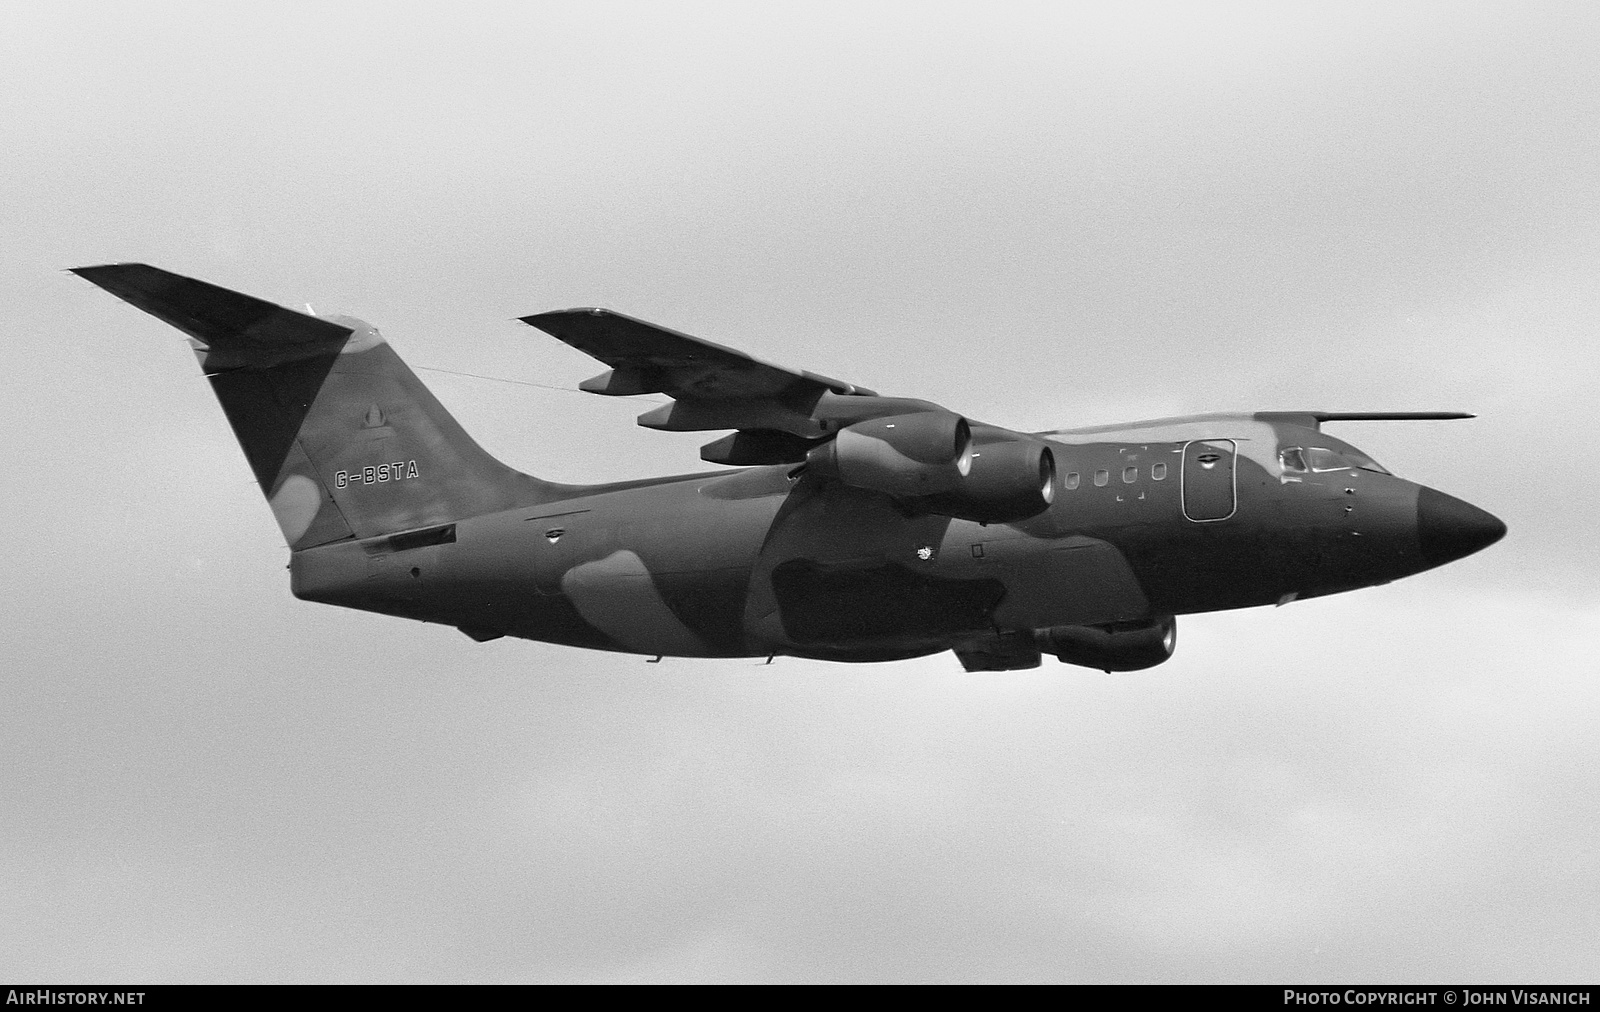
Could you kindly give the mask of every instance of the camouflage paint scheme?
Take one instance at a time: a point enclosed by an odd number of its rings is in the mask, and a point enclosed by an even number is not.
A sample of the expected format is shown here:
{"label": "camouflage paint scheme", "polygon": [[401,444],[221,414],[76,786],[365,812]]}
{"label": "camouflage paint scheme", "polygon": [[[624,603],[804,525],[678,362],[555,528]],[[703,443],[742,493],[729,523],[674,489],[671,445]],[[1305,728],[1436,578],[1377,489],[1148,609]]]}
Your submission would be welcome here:
{"label": "camouflage paint scheme", "polygon": [[[1352,446],[1320,430],[1323,420],[1464,415],[1215,414],[1031,434],[955,419],[968,454],[939,472],[956,485],[1025,451],[1053,459],[1033,514],[998,523],[956,517],[988,514],[938,505],[949,500],[860,487],[830,476],[818,453],[852,438],[896,467],[915,449],[884,450],[895,419],[954,418],[944,408],[758,362],[736,351],[602,310],[571,310],[524,318],[613,367],[582,386],[598,394],[668,393],[675,401],[640,418],[647,428],[738,430],[704,447],[707,460],[757,465],[598,486],[555,485],[515,471],[490,457],[463,431],[371,325],[347,317],[314,317],[137,263],[78,268],[74,272],[187,333],[291,548],[292,591],[300,598],[457,627],[478,641],[505,636],[654,656],[737,657],[783,654],[844,661],[901,659],[953,649],[970,670],[1034,667],[1043,651],[1096,667],[1131,669],[1162,661],[1173,649],[1173,615],[1274,604],[1380,584],[1468,555],[1503,536],[1504,524],[1467,503],[1384,472]],[[938,467],[910,463],[904,473],[919,482]]]}

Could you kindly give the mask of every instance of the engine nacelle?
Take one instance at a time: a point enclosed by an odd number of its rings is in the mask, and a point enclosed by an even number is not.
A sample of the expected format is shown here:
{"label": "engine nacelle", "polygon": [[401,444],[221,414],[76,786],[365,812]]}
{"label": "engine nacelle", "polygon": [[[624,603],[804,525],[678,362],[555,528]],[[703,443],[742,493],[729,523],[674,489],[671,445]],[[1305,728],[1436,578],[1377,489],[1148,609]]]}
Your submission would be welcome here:
{"label": "engine nacelle", "polygon": [[981,523],[1010,523],[1034,516],[1049,508],[1055,495],[1056,472],[1053,454],[1048,445],[1041,440],[1020,438],[982,444],[971,449],[971,465],[963,480],[950,490],[925,497],[916,502],[917,509]]}
{"label": "engine nacelle", "polygon": [[841,430],[835,439],[809,451],[806,460],[815,472],[853,486],[894,495],[914,512],[942,514],[980,523],[1008,523],[1036,515],[1049,507],[1054,497],[1056,472],[1053,455],[1046,442],[1029,437],[999,439],[975,448],[967,421],[949,412],[927,411],[860,421]]}
{"label": "engine nacelle", "polygon": [[1062,662],[1108,671],[1135,671],[1155,666],[1169,659],[1176,646],[1176,625],[1174,616],[1164,616],[1145,623],[1119,623],[1109,626],[1057,626],[1037,631],[1036,637],[1041,648],[1055,654]]}
{"label": "engine nacelle", "polygon": [[811,470],[849,485],[904,497],[922,497],[956,488],[968,474],[972,465],[970,428],[964,418],[949,412],[928,411],[865,420],[843,428],[833,440],[809,451],[806,458]]}

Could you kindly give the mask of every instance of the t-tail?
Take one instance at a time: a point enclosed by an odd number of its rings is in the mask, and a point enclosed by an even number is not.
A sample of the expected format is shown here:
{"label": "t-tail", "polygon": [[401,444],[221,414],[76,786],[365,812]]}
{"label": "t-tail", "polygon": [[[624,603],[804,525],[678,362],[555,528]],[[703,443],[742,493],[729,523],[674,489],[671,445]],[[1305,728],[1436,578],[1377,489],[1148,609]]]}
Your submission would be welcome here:
{"label": "t-tail", "polygon": [[187,334],[290,548],[297,551],[337,541],[397,533],[560,498],[560,488],[512,469],[489,455],[470,438],[372,326],[354,318],[307,316],[258,299],[145,265],[134,263],[74,268],[73,272]]}

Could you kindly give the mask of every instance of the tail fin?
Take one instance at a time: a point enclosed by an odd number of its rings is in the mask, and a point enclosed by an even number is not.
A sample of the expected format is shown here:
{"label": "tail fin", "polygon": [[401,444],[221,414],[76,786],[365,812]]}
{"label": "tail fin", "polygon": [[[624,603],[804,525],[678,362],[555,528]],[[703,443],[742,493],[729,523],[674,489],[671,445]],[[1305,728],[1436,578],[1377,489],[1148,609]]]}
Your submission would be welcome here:
{"label": "tail fin", "polygon": [[344,539],[394,533],[558,498],[560,488],[513,470],[487,454],[461,428],[371,325],[348,317],[310,317],[257,299],[139,263],[75,268],[73,272],[190,335],[191,342],[291,549],[298,550]]}

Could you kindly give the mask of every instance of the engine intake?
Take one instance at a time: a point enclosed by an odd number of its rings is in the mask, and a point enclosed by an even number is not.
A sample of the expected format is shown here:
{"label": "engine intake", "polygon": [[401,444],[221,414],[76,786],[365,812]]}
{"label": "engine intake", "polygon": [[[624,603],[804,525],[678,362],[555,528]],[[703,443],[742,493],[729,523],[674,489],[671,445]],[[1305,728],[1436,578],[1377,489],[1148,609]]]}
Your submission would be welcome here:
{"label": "engine intake", "polygon": [[1149,668],[1168,660],[1176,647],[1176,625],[1174,616],[1163,616],[1145,623],[1119,623],[1108,626],[1057,626],[1037,631],[1036,637],[1041,648],[1055,654],[1062,662],[1108,671],[1133,671]]}

